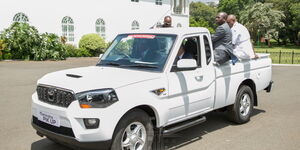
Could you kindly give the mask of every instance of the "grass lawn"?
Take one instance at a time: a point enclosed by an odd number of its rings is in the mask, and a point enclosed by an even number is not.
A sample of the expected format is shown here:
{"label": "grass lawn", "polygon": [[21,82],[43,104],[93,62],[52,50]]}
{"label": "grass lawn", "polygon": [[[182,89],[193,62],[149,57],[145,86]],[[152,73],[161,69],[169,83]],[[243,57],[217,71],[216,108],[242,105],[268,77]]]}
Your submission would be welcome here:
{"label": "grass lawn", "polygon": [[280,52],[280,51],[285,52],[290,52],[295,51],[293,52],[297,53],[299,52],[300,54],[300,46],[274,46],[270,48],[266,46],[260,47],[255,46],[254,48],[256,52]]}
{"label": "grass lawn", "polygon": [[282,64],[300,64],[300,46],[273,46],[270,48],[266,46],[260,47],[255,46],[254,48],[255,52],[260,53],[270,53],[272,60],[273,63]]}

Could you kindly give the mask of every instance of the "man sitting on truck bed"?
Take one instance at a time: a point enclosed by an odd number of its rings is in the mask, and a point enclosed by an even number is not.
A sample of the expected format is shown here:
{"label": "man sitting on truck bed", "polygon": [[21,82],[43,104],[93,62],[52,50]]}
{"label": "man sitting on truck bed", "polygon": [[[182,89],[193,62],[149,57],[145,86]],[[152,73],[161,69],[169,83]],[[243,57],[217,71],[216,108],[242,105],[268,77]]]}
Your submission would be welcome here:
{"label": "man sitting on truck bed", "polygon": [[244,60],[248,60],[252,58],[256,58],[258,57],[255,53],[253,49],[252,44],[250,40],[250,36],[249,32],[247,28],[241,24],[237,22],[236,16],[232,15],[229,15],[227,18],[227,22],[230,27],[231,27],[232,35],[233,52],[238,58]]}
{"label": "man sitting on truck bed", "polygon": [[232,35],[231,30],[229,26],[226,21],[227,17],[227,13],[223,12],[219,12],[215,20],[218,25],[219,25],[216,29],[216,30],[215,34],[212,34],[211,38],[213,43],[214,53],[215,62],[219,64],[220,65],[226,62],[232,58],[236,58],[233,54]]}

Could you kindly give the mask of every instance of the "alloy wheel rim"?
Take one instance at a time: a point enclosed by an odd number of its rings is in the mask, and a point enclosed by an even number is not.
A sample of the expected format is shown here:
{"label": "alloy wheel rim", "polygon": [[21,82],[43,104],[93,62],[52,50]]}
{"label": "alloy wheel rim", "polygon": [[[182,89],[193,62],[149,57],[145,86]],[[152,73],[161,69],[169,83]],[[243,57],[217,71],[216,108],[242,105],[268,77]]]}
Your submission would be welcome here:
{"label": "alloy wheel rim", "polygon": [[121,144],[122,150],[141,150],[144,148],[146,140],[146,131],[145,127],[142,123],[138,122],[134,122],[130,124],[129,124],[124,131],[122,135]]}
{"label": "alloy wheel rim", "polygon": [[245,93],[246,94],[243,94],[240,100],[240,113],[243,117],[247,116],[250,110],[250,106],[251,100],[249,94]]}

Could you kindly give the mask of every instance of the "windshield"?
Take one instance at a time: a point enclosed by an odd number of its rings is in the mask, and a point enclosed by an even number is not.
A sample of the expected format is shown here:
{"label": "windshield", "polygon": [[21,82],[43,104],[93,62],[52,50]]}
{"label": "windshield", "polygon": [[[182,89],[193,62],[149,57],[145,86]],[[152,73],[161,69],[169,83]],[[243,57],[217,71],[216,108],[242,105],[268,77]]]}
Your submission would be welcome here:
{"label": "windshield", "polygon": [[148,34],[123,34],[117,36],[105,53],[98,64],[98,65],[103,66],[109,66],[138,69],[152,70],[157,71],[162,71],[172,46],[175,40],[176,35],[149,34]]}

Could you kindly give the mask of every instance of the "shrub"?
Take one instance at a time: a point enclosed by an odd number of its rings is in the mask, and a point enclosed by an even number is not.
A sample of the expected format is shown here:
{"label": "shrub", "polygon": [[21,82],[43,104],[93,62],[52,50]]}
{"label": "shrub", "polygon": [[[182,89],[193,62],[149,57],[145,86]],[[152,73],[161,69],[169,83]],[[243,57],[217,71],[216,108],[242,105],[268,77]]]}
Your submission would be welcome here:
{"label": "shrub", "polygon": [[84,49],[80,49],[73,45],[69,44],[65,44],[64,47],[65,45],[66,53],[67,57],[90,57],[91,55],[88,50]]}
{"label": "shrub", "polygon": [[0,60],[4,59],[2,58],[3,52],[6,46],[3,40],[0,40]]}
{"label": "shrub", "polygon": [[65,44],[64,46],[66,50],[66,56],[69,57],[76,57],[76,52],[77,48],[73,45],[69,44]]}
{"label": "shrub", "polygon": [[[46,51],[46,57],[42,58],[42,60],[45,59],[47,59],[62,60],[66,58],[66,50],[64,46],[61,42],[59,37],[55,34],[49,33],[45,33],[41,35],[42,39],[42,41],[40,51]],[[34,60],[40,60],[36,56]]]}
{"label": "shrub", "polygon": [[14,59],[24,59],[24,58],[32,56],[31,50],[35,48],[37,49],[40,43],[41,39],[37,29],[34,27],[26,23],[22,23],[14,22],[9,28],[4,30],[1,36],[1,37],[9,50],[11,51],[13,60]]}
{"label": "shrub", "polygon": [[105,42],[103,38],[98,35],[98,34],[93,33],[91,34],[87,34],[81,37],[79,44],[79,48],[82,49],[88,50],[88,51],[92,56],[96,56],[104,52],[106,48],[107,47]]}
{"label": "shrub", "polygon": [[76,57],[88,57],[92,56],[89,52],[89,51],[85,49],[79,49],[81,48],[75,50]]}
{"label": "shrub", "polygon": [[2,57],[4,58],[2,59],[12,59],[12,54],[10,53],[6,53],[5,54],[4,53]]}
{"label": "shrub", "polygon": [[4,30],[0,37],[5,44],[7,53],[10,53],[7,58],[11,57],[13,59],[25,59],[42,60],[51,59],[58,60],[65,59],[66,53],[63,45],[60,41],[60,39],[57,35],[53,34],[45,33],[40,35],[35,27],[30,25],[26,23],[21,23],[15,22],[8,28]]}
{"label": "shrub", "polygon": [[11,54],[9,49],[7,49],[7,47],[5,43],[4,44],[4,40],[0,40],[0,60],[7,59],[12,59],[12,54]]}

